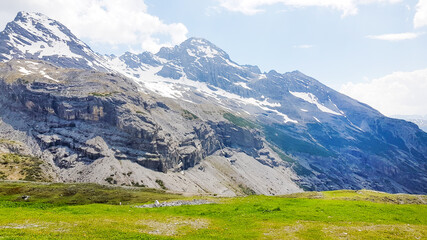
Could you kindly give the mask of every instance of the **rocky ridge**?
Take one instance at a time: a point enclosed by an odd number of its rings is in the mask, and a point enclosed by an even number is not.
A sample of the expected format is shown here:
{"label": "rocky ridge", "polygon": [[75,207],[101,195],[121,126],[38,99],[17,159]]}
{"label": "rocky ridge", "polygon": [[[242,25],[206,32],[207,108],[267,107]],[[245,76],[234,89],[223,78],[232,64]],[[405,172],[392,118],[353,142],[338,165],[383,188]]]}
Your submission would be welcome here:
{"label": "rocky ridge", "polygon": [[[152,96],[141,94],[133,81],[118,75],[77,69],[63,69],[40,61],[20,60],[13,60],[0,65],[0,90],[3,94],[0,98],[2,109],[2,128],[8,127],[28,133],[24,139],[16,139],[25,143],[30,147],[30,143],[36,143],[31,151],[49,161],[58,174],[58,180],[67,181],[91,181],[133,185],[146,185],[147,179],[143,184],[137,176],[131,176],[134,171],[120,172],[110,170],[105,166],[107,175],[87,178],[81,175],[102,159],[105,164],[128,162],[135,163],[141,167],[162,173],[183,171],[195,166],[208,156],[219,150],[223,152],[225,148],[233,147],[253,158],[261,158],[260,152],[264,149],[264,141],[257,131],[239,127],[224,121],[212,121],[207,114],[206,119],[194,121],[186,118],[184,109],[177,106],[170,107]],[[15,132],[2,135],[10,139],[15,139]],[[119,180],[115,175],[122,175]],[[155,121],[159,115],[160,121]],[[231,150],[229,155],[236,150]]]}

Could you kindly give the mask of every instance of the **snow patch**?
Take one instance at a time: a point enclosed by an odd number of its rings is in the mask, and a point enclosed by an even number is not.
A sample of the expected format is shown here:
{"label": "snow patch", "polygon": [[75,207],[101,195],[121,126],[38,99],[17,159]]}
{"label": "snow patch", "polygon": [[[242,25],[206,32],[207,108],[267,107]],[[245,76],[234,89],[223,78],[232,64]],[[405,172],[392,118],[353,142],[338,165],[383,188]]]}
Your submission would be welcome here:
{"label": "snow patch", "polygon": [[60,82],[58,80],[54,79],[48,75],[42,70],[39,71],[42,76],[53,81],[58,82]]}
{"label": "snow patch", "polygon": [[28,75],[32,73],[32,72],[28,70],[23,67],[20,67],[19,70],[19,72],[23,73],[24,75]]}
{"label": "snow patch", "polygon": [[210,58],[214,58],[220,53],[216,50],[211,48],[212,47],[206,46],[197,46],[198,51],[199,55],[200,53],[204,54],[205,57]]}
{"label": "snow patch", "polygon": [[231,67],[242,69],[242,67],[238,65],[227,59],[224,59],[228,65],[233,66]]}
{"label": "snow patch", "polygon": [[206,43],[204,40],[195,38],[190,41],[194,44],[200,44],[205,45]]}
{"label": "snow patch", "polygon": [[12,56],[11,56],[7,54],[0,54],[2,56],[6,58],[7,60],[8,61],[12,59]]}
{"label": "snow patch", "polygon": [[347,121],[351,124],[350,125],[356,129],[361,132],[366,132],[364,130],[357,126],[346,117]]}
{"label": "snow patch", "polygon": [[37,41],[29,45],[25,44],[21,44],[17,43],[16,46],[21,52],[25,54],[25,53],[34,54],[39,53],[38,57],[41,58],[45,56],[56,56],[54,55],[62,56],[70,58],[82,58],[81,56],[76,54],[72,52],[66,42],[62,41],[53,41],[48,43],[41,41]]}
{"label": "snow patch", "polygon": [[196,57],[196,55],[192,50],[188,49],[187,48],[187,53],[189,56]]}
{"label": "snow patch", "polygon": [[330,109],[323,105],[319,102],[317,97],[311,93],[303,92],[295,92],[289,91],[292,95],[303,100],[316,105],[319,110],[323,112],[332,114],[337,115],[342,115],[342,113],[339,113]]}
{"label": "snow patch", "polygon": [[279,103],[272,102],[274,103],[272,103],[268,101],[268,98],[266,98],[262,101],[252,98],[244,98],[237,95],[235,96],[238,96],[237,99],[244,103],[245,103],[261,107],[266,107],[264,106],[271,107],[281,107],[281,104]]}
{"label": "snow patch", "polygon": [[[228,92],[220,88],[213,89],[207,84],[208,83],[190,80],[182,70],[183,67],[175,66],[181,70],[182,77],[178,80],[167,78],[157,75],[157,74],[162,68],[162,66],[155,67],[151,66],[147,66],[147,68],[140,68],[130,69],[119,59],[110,59],[108,66],[112,68],[137,82],[141,87],[140,91],[149,90],[165,97],[187,101],[186,96],[189,91],[202,93],[205,97],[214,99],[216,101],[222,106],[226,108],[230,101],[240,104],[255,106],[262,110],[270,112],[282,117],[284,122],[298,123],[297,121],[290,118],[285,114],[273,108],[281,107],[281,104],[277,102],[270,102],[268,98],[263,97],[261,101],[254,98],[245,98],[233,93]],[[239,82],[236,84],[246,86],[244,82]]]}
{"label": "snow patch", "polygon": [[39,65],[39,63],[31,61],[24,61],[28,64],[37,65]]}
{"label": "snow patch", "polygon": [[[229,82],[230,82],[230,80],[222,76],[219,76],[217,77],[225,80]],[[234,84],[234,83],[233,82],[233,84]],[[237,84],[236,83],[236,85],[237,85]]]}
{"label": "snow patch", "polygon": [[270,109],[268,110],[271,111],[282,117],[283,117],[284,121],[284,123],[288,123],[289,122],[297,124],[299,122],[296,120],[294,120],[288,117],[287,115],[280,112],[276,110]]}
{"label": "snow patch", "polygon": [[248,85],[244,82],[237,82],[232,84],[237,85],[249,90],[253,90],[251,88],[247,86]]}

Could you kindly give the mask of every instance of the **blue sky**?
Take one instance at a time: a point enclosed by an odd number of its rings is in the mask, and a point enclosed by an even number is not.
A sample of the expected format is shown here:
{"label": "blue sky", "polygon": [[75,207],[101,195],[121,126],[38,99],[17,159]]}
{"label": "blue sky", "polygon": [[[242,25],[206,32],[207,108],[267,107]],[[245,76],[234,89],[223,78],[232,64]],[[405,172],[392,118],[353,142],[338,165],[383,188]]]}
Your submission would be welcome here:
{"label": "blue sky", "polygon": [[359,82],[365,79],[380,77],[395,71],[411,71],[427,67],[427,35],[422,35],[414,39],[398,41],[390,41],[371,39],[366,36],[396,33],[427,31],[427,28],[414,30],[413,21],[417,1],[406,1],[394,4],[372,4],[359,7],[358,14],[343,17],[341,11],[336,10],[325,7],[313,7],[297,8],[280,4],[262,7],[266,11],[253,15],[246,15],[239,12],[232,12],[219,8],[217,1],[201,1],[185,0],[181,1],[159,0],[147,0],[148,13],[158,16],[166,22],[181,22],[188,28],[188,36],[202,37],[209,40],[226,51],[237,63],[258,65],[264,72],[274,69],[280,72],[299,70],[338,90],[343,82]]}
{"label": "blue sky", "polygon": [[96,51],[105,54],[113,53],[119,55],[126,51],[139,52],[146,50],[155,52],[162,46],[174,46],[189,37],[201,37],[207,39],[226,51],[234,61],[240,64],[258,65],[262,71],[276,70],[280,72],[299,70],[333,88],[371,105],[387,115],[399,114],[403,115],[414,114],[427,116],[427,18],[427,0],[179,0],[76,0],[72,1],[50,0],[8,0],[0,2],[0,28],[13,19],[17,12],[22,10],[26,11],[41,12],[61,22]]}

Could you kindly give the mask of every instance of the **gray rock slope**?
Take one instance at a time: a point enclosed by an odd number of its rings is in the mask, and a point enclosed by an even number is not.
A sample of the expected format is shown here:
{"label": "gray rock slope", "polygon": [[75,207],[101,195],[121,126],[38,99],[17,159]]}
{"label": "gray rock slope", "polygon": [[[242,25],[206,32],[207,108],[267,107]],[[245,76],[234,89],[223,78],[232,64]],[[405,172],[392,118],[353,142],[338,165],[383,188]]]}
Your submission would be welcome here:
{"label": "gray rock slope", "polygon": [[[3,120],[5,129],[20,122],[24,125],[32,121],[16,121],[11,116],[23,114],[36,119],[37,124],[23,127],[28,144],[47,156],[55,167],[59,177],[65,181],[117,181],[119,173],[108,178],[111,171],[105,171],[107,162],[142,166],[140,176],[163,174],[165,179],[183,170],[188,181],[196,182],[200,185],[189,192],[215,188],[211,186],[201,187],[206,182],[221,182],[241,176],[239,182],[249,182],[252,174],[243,174],[236,166],[243,168],[257,164],[270,167],[274,172],[260,172],[274,176],[279,171],[285,176],[281,181],[291,187],[293,180],[305,189],[320,190],[347,188],[355,189],[364,188],[393,192],[427,193],[427,135],[414,124],[401,120],[387,118],[373,108],[348,97],[297,71],[282,74],[273,70],[262,73],[258,67],[237,64],[222,50],[205,39],[191,38],[172,48],[162,48],[157,54],[145,53],[138,54],[126,53],[120,57],[104,56],[95,53],[59,23],[40,14],[20,13],[0,35],[0,59],[7,64],[2,66]],[[265,188],[255,188],[256,183],[278,186],[263,178],[254,177],[253,189],[266,194]],[[253,160],[251,164],[233,165],[230,156]],[[192,177],[186,172],[205,173],[205,178]],[[225,187],[222,193],[238,191],[239,187]],[[16,61],[11,58],[44,60],[51,63],[24,60]],[[230,163],[226,166],[219,164],[224,158]],[[275,186],[271,194],[281,192]],[[167,183],[172,184],[175,180],[168,179]],[[149,168],[151,173],[141,173]],[[21,129],[20,124],[11,128]],[[185,176],[177,174],[177,180]],[[172,189],[180,189],[176,183]],[[200,169],[215,169],[204,172]],[[225,173],[234,168],[230,175]],[[240,186],[235,182],[231,186]]]}
{"label": "gray rock slope", "polygon": [[[150,59],[157,58],[163,61],[163,66],[144,64],[130,66],[125,62],[120,72],[147,87],[158,83],[147,82],[145,73],[155,70],[149,78],[162,77],[159,81],[168,82],[169,92],[158,92],[164,96],[196,102],[203,102],[199,96],[231,109],[257,122],[268,142],[281,150],[301,178],[300,184],[307,189],[318,190],[349,188],[366,188],[394,192],[425,193],[427,188],[426,175],[427,146],[426,133],[410,122],[388,118],[369,106],[341,94],[298,71],[281,74],[273,70],[263,74],[256,66],[244,66],[234,63],[224,51],[204,39],[191,38],[178,46],[171,48],[163,48],[154,56],[150,55]],[[191,93],[184,89],[191,88]],[[175,95],[169,96],[175,90]]]}
{"label": "gray rock slope", "polygon": [[[260,193],[277,194],[299,191],[299,187],[291,180],[293,174],[266,145],[258,131],[239,127],[225,121],[216,121],[215,113],[206,114],[194,119],[193,115],[175,103],[159,99],[154,95],[149,96],[141,93],[133,81],[118,75],[93,71],[73,69],[63,69],[41,61],[25,60],[12,60],[0,65],[1,137],[21,142],[27,146],[32,154],[39,156],[48,161],[60,181],[82,181],[156,187],[164,185],[172,190],[199,193],[209,192],[226,195],[238,194],[248,187]],[[232,167],[241,164],[247,167],[255,164],[256,168],[265,170],[252,175],[237,170],[230,173]],[[201,161],[209,156],[218,160],[212,165],[200,165]],[[213,112],[222,110],[212,107],[207,107]],[[265,178],[264,174],[275,178]]]}

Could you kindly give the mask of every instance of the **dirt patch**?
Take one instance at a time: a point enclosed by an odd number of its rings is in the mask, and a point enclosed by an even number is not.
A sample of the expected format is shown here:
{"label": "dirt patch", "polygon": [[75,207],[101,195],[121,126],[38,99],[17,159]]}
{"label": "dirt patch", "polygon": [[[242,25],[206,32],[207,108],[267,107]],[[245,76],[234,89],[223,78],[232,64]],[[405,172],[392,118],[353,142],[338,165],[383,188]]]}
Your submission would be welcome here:
{"label": "dirt patch", "polygon": [[398,239],[425,239],[427,236],[427,229],[421,226],[406,224],[398,224],[394,225],[376,225],[348,226],[327,226],[323,227],[322,231],[328,236],[338,239],[357,239],[361,236],[365,236],[365,238],[369,238],[374,239],[379,235],[383,237]]}
{"label": "dirt patch", "polygon": [[264,239],[306,239],[303,237],[313,233],[317,236],[329,239],[407,239],[426,239],[427,235],[427,230],[423,225],[403,224],[379,224],[357,223],[342,223],[339,225],[322,223],[311,221],[297,221],[296,223],[287,225],[273,222],[261,223],[264,227]]}
{"label": "dirt patch", "polygon": [[156,235],[173,236],[180,235],[184,235],[189,232],[200,229],[206,229],[209,225],[209,221],[205,219],[189,219],[174,218],[166,220],[166,222],[162,221],[149,219],[140,221],[139,224],[143,225],[143,230],[140,232]]}
{"label": "dirt patch", "polygon": [[19,229],[36,228],[45,227],[45,226],[34,224],[10,224],[8,225],[0,226],[0,229]]}

